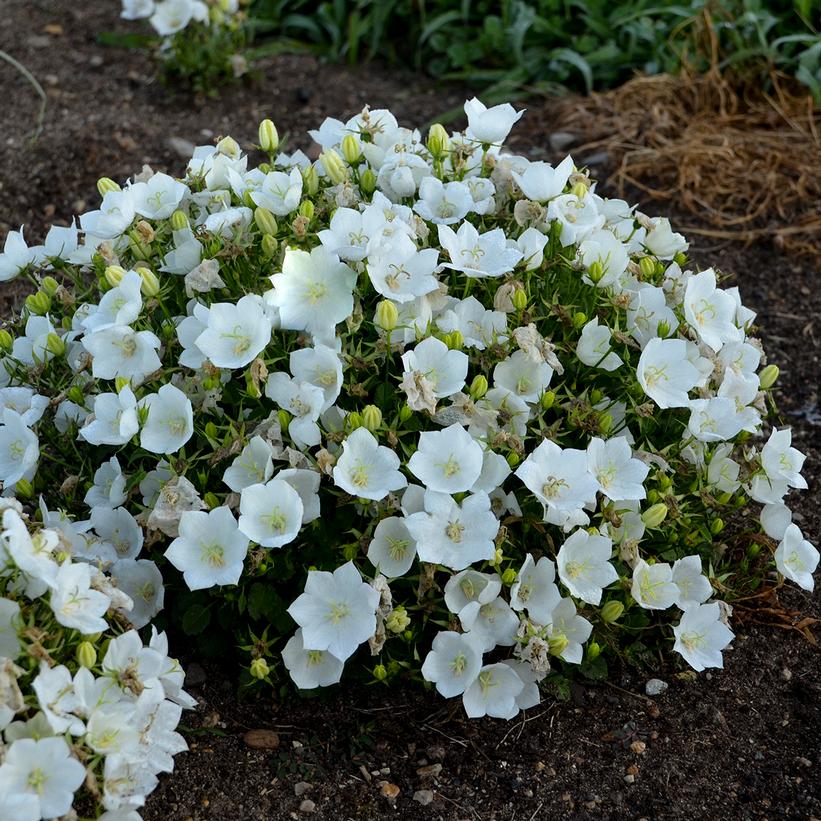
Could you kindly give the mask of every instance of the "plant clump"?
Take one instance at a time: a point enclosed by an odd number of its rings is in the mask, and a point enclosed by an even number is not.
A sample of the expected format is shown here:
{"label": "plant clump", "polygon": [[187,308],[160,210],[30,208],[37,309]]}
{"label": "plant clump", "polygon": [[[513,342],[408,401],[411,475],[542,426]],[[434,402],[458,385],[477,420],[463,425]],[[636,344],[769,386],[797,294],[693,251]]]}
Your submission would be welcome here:
{"label": "plant clump", "polygon": [[[809,590],[819,554],[793,522],[785,497],[806,485],[788,427],[764,432],[777,371],[752,333],[754,315],[714,269],[694,270],[686,241],[663,216],[650,218],[625,201],[599,196],[594,180],[569,157],[555,166],[508,153],[501,147],[522,111],[467,101],[467,128],[459,133],[402,128],[389,111],[366,109],[346,122],[328,118],[311,135],[322,151],[314,163],[300,151],[283,153],[272,121],[261,123],[258,147],[267,157],[257,166],[231,137],[196,150],[180,180],[148,169],[123,185],[101,179],[102,204],[68,228],[53,227],[42,246],[28,247],[21,232],[10,232],[0,264],[3,279],[26,274],[39,283],[19,318],[2,332],[0,475],[5,491],[34,506],[80,560],[124,578],[142,592],[135,565],[166,580],[169,624],[197,639],[200,652],[222,657],[238,644],[250,656],[245,681],[282,683],[286,672],[302,690],[334,684],[347,666],[368,680],[390,683],[422,678],[446,697],[461,697],[468,715],[508,717],[539,702],[539,683],[579,665],[587,676],[606,676],[608,659],[646,666],[670,649],[695,670],[719,666],[731,639],[731,601],[767,583],[772,570]],[[144,624],[158,615],[162,601],[150,594],[139,601]]]}

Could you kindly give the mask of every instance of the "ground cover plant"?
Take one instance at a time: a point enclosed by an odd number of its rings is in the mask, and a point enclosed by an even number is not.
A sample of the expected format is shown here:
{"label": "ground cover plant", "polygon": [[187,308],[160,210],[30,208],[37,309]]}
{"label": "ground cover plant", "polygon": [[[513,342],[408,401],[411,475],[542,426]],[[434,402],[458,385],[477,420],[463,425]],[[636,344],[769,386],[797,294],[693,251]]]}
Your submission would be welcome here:
{"label": "ground cover plant", "polygon": [[[354,667],[379,682],[423,676],[445,696],[461,695],[469,715],[510,716],[539,699],[537,682],[554,667],[581,663],[588,675],[605,676],[608,656],[644,660],[658,649],[674,649],[696,669],[721,665],[721,651],[731,639],[725,600],[757,588],[773,550],[779,571],[809,590],[818,556],[781,503],[789,488],[805,486],[788,430],[774,430],[763,447],[754,441],[776,371],[745,332],[752,319],[735,290],[717,289],[715,271],[688,271],[685,240],[663,219],[646,217],[622,201],[602,199],[570,158],[555,167],[502,153],[499,147],[520,115],[507,105],[489,111],[476,100],[467,102],[468,132],[419,134],[399,127],[388,111],[365,111],[345,124],[329,119],[313,135],[325,151],[314,164],[299,152],[282,155],[273,123],[262,123],[258,141],[270,160],[254,170],[231,138],[196,151],[183,181],[147,172],[124,187],[102,179],[103,207],[80,217],[80,229],[53,229],[41,247],[28,248],[19,232],[8,235],[2,275],[41,278],[6,346],[6,487],[29,499],[60,485],[68,516],[42,512],[47,525],[63,529],[80,555],[103,566],[150,551],[173,585],[175,566],[192,592],[173,596],[171,619],[217,655],[239,640],[251,654],[251,677],[281,682],[279,655],[299,687],[310,688],[338,681],[344,662],[367,641],[373,660]],[[146,620],[160,610],[155,588],[139,586]],[[764,537],[748,535],[759,527],[746,508],[750,499],[762,505]],[[39,420],[23,416],[50,401]],[[739,532],[720,538],[728,520]]]}

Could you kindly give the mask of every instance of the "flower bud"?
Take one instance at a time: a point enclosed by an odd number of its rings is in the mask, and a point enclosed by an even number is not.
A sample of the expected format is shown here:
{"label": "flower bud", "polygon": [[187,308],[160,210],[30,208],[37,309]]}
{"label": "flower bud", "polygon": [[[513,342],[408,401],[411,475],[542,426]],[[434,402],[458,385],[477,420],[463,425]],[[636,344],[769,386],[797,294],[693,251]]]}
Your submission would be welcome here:
{"label": "flower bud", "polygon": [[501,574],[502,582],[505,586],[509,586],[513,584],[516,580],[518,575],[516,570],[513,568],[508,568]]}
{"label": "flower bud", "polygon": [[3,329],[0,332],[0,350],[6,353],[11,353],[13,346],[13,338],[7,330]]}
{"label": "flower bud", "polygon": [[527,295],[523,289],[519,288],[513,291],[511,298],[511,302],[516,310],[523,311],[527,307],[528,301]]}
{"label": "flower bud", "polygon": [[125,269],[121,266],[117,265],[111,265],[106,267],[104,274],[105,280],[112,288],[118,286],[126,273]]}
{"label": "flower bud", "polygon": [[283,409],[278,410],[278,419],[282,433],[286,433],[288,429],[291,419],[291,415]]}
{"label": "flower bud", "polygon": [[593,641],[587,646],[586,651],[586,657],[588,661],[593,661],[600,655],[601,651],[601,647],[597,642]]}
{"label": "flower bud", "polygon": [[321,154],[319,158],[325,170],[326,176],[335,184],[340,184],[346,180],[347,176],[347,171],[339,154],[332,149],[327,149]]}
{"label": "flower bud", "polygon": [[554,391],[547,391],[540,397],[540,404],[543,410],[549,410],[553,405],[555,401],[556,396]]}
{"label": "flower bud", "polygon": [[260,148],[269,154],[276,152],[279,146],[279,136],[276,128],[273,122],[269,119],[265,119],[260,123],[258,131],[259,143]]}
{"label": "flower bud", "polygon": [[375,314],[375,325],[387,332],[393,331],[397,327],[399,319],[398,310],[395,304],[390,300],[381,300],[377,306]]}
{"label": "flower bud", "polygon": [[254,221],[260,232],[264,235],[276,235],[278,228],[276,220],[273,214],[269,209],[262,207],[257,207],[254,212]]}
{"label": "flower bud", "polygon": [[141,286],[141,291],[145,296],[150,297],[156,296],[160,291],[160,283],[158,277],[149,269],[144,267],[140,267],[136,269],[140,276],[142,281]]}
{"label": "flower bud", "polygon": [[446,335],[445,341],[449,349],[454,350],[461,350],[464,346],[464,338],[461,332],[456,330]]}
{"label": "flower bud", "polygon": [[450,139],[446,130],[440,123],[435,123],[430,128],[427,141],[427,147],[433,157],[440,160],[449,149]]}
{"label": "flower bud", "polygon": [[568,638],[563,634],[559,634],[552,636],[548,639],[549,654],[559,656],[565,650],[569,643]]}
{"label": "flower bud", "polygon": [[586,195],[588,191],[588,187],[583,181],[577,181],[571,188],[570,193],[577,197],[579,199],[583,199]]}
{"label": "flower bud", "polygon": [[262,239],[261,247],[263,254],[266,258],[271,258],[276,254],[279,244],[277,239],[273,236],[269,234],[265,234]]}
{"label": "flower bud", "polygon": [[603,621],[609,624],[612,624],[619,620],[623,613],[625,608],[621,601],[611,600],[606,602],[601,609],[600,614]]}
{"label": "flower bud", "polygon": [[20,478],[14,486],[14,493],[19,498],[26,499],[31,499],[34,494],[34,489],[32,483],[26,479]]}
{"label": "flower bud", "polygon": [[674,256],[674,262],[681,267],[687,263],[687,256],[684,252],[678,251]]}
{"label": "flower bud", "polygon": [[76,658],[80,666],[91,669],[94,666],[97,660],[97,652],[93,644],[89,641],[83,641],[78,646],[76,650]]}
{"label": "flower bud", "polygon": [[584,312],[580,311],[574,314],[572,318],[572,322],[575,329],[580,329],[586,324],[587,320],[587,316]]}
{"label": "flower bud", "polygon": [[319,185],[319,180],[317,171],[314,165],[311,165],[307,168],[302,170],[303,181],[306,191],[309,196],[313,196],[317,193]]}
{"label": "flower bud", "polygon": [[51,299],[47,293],[43,291],[38,291],[37,293],[28,295],[24,303],[31,314],[42,315],[47,314],[51,306]]}
{"label": "flower bud", "polygon": [[236,141],[229,136],[228,136],[221,139],[216,145],[216,151],[233,159],[237,159],[241,153],[240,147]]}
{"label": "flower bud", "polygon": [[501,547],[496,547],[493,559],[488,563],[490,564],[498,569],[498,568],[504,560],[504,555],[503,551]]}
{"label": "flower bud", "polygon": [[59,288],[59,282],[51,276],[45,276],[41,283],[41,287],[48,295],[53,297]]}
{"label": "flower bud", "polygon": [[641,514],[641,518],[646,527],[651,528],[656,528],[664,521],[667,515],[668,511],[666,504],[662,502],[658,502],[646,510]]}
{"label": "flower bud", "polygon": [[403,404],[399,411],[399,418],[402,423],[408,422],[413,415],[413,411],[407,404]]}
{"label": "flower bud", "polygon": [[383,413],[376,405],[367,405],[362,412],[362,424],[369,432],[373,433],[379,429],[382,423]]}
{"label": "flower bud", "polygon": [[346,427],[350,433],[362,426],[362,417],[360,413],[356,411],[352,411],[346,418]]}
{"label": "flower bud", "polygon": [[315,207],[312,201],[308,200],[305,200],[300,203],[298,210],[298,214],[303,217],[310,221],[313,217],[315,212]]}
{"label": "flower bud", "polygon": [[74,385],[67,391],[67,398],[75,404],[82,407],[84,404],[84,396],[82,388],[78,385]]}
{"label": "flower bud", "polygon": [[748,546],[747,553],[748,558],[754,558],[758,556],[761,550],[761,544],[754,542]]}
{"label": "flower bud", "polygon": [[712,535],[717,535],[721,533],[725,526],[724,521],[719,517],[712,521],[710,528]]}
{"label": "flower bud", "polygon": [[352,134],[347,134],[341,141],[342,154],[346,162],[352,166],[357,166],[361,158],[361,149],[358,139]]}
{"label": "flower bud", "polygon": [[601,434],[607,434],[612,427],[613,423],[613,418],[611,414],[605,413],[600,416],[598,422],[598,429]]}
{"label": "flower bud", "polygon": [[367,195],[373,194],[377,186],[377,179],[375,174],[372,169],[368,168],[360,175],[360,187],[363,193]]}
{"label": "flower bud", "polygon": [[118,394],[126,387],[130,387],[130,378],[123,376],[117,376],[115,379],[115,389]]}
{"label": "flower bud", "polygon": [[387,677],[388,673],[386,667],[382,664],[377,664],[373,669],[373,674],[374,678],[378,681],[384,681]]}
{"label": "flower bud", "polygon": [[260,680],[267,678],[270,673],[270,668],[267,662],[264,658],[257,658],[252,661],[250,665],[250,675],[254,678]]}
{"label": "flower bud", "polygon": [[639,266],[642,276],[646,279],[650,279],[655,275],[656,265],[655,261],[652,257],[646,256],[640,259]]}
{"label": "flower bud", "polygon": [[385,626],[388,631],[395,634],[399,634],[406,630],[411,621],[404,607],[400,605],[393,609],[388,615],[385,620]]}
{"label": "flower bud", "polygon": [[178,209],[171,216],[170,220],[171,226],[174,231],[178,231],[186,229],[189,225],[188,218],[184,212]]}
{"label": "flower bud", "polygon": [[521,457],[514,451],[510,451],[506,456],[506,460],[511,468],[515,468],[521,461]]}
{"label": "flower bud", "polygon": [[487,392],[489,388],[489,384],[487,379],[483,374],[478,374],[472,381],[469,387],[469,396],[475,401],[483,397]]}
{"label": "flower bud", "polygon": [[778,366],[771,364],[763,368],[759,374],[760,385],[761,389],[766,390],[770,388],[775,384],[780,372]]}
{"label": "flower bud", "polygon": [[47,336],[46,345],[47,350],[55,356],[62,356],[65,352],[66,348],[64,340],[54,332],[50,332]]}
{"label": "flower bud", "polygon": [[588,278],[595,284],[600,282],[604,275],[604,266],[597,260],[590,265],[588,271]]}
{"label": "flower bud", "polygon": [[215,493],[209,491],[204,494],[203,501],[207,506],[209,510],[213,510],[219,507],[221,503]]}
{"label": "flower bud", "polygon": [[351,544],[348,544],[344,546],[342,551],[344,559],[347,561],[353,561],[357,557],[359,550],[358,545],[355,543]]}
{"label": "flower bud", "polygon": [[121,190],[121,186],[110,178],[107,177],[103,177],[97,180],[97,189],[101,197],[103,197],[108,193],[116,192]]}

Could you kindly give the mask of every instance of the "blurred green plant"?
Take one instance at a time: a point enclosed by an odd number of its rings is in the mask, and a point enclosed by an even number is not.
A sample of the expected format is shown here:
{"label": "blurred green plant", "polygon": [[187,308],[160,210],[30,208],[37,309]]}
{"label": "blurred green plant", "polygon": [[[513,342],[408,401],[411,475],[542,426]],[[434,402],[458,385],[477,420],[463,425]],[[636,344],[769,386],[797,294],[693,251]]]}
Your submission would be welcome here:
{"label": "blurred green plant", "polygon": [[375,58],[427,72],[440,79],[467,80],[490,87],[483,95],[491,102],[519,92],[553,92],[567,88],[589,91],[618,85],[638,71],[652,74],[677,71],[684,65],[700,71],[715,63],[738,74],[743,81],[767,82],[774,71],[796,78],[821,101],[821,6],[813,0],[632,0],[616,3],[604,0],[383,0],[255,0],[248,13],[260,42],[248,57],[304,48],[330,60],[357,63]]}

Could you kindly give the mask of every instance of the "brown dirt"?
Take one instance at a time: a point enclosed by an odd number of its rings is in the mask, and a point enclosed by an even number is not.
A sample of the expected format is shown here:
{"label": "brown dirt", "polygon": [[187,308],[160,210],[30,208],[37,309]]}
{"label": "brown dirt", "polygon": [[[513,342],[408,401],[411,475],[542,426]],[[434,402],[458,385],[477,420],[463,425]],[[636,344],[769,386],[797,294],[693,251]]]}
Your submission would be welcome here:
{"label": "brown dirt", "polygon": [[[200,699],[200,710],[185,717],[192,752],[178,758],[175,775],[163,779],[144,812],[148,821],[299,818],[366,819],[392,815],[409,819],[545,819],[549,818],[768,819],[821,817],[821,675],[818,651],[794,631],[749,623],[736,625],[738,635],[723,671],[712,671],[692,681],[678,679],[673,665],[656,672],[671,688],[656,700],[643,696],[644,677],[624,672],[610,685],[578,682],[568,703],[546,694],[543,704],[512,723],[465,720],[460,709],[412,685],[402,691],[344,686],[311,699],[287,698],[284,703],[237,700],[231,671],[189,662],[190,691]],[[25,142],[36,118],[37,98],[11,68],[0,62],[0,136],[0,235],[24,222],[35,240],[51,221],[63,222],[96,201],[95,180],[101,175],[124,178],[145,164],[174,173],[183,161],[169,137],[204,144],[227,132],[246,144],[254,140],[257,122],[267,115],[305,146],[304,131],[328,115],[344,117],[367,103],[390,106],[404,122],[420,123],[461,102],[461,89],[438,88],[426,80],[372,68],[355,71],[324,65],[307,56],[270,59],[254,83],[227,89],[218,100],[198,101],[169,93],[154,82],[147,57],[97,45],[98,31],[130,31],[131,25],[118,20],[115,1],[5,0],[0,18],[0,44],[41,79],[50,99],[43,135],[32,148]],[[818,504],[821,475],[821,411],[818,400],[821,347],[821,304],[814,261],[797,262],[764,243],[746,247],[735,241],[712,246],[699,237],[695,250],[699,263],[735,272],[746,302],[757,311],[769,357],[782,368],[780,404],[785,422],[794,425],[794,444],[807,454],[808,492],[802,496],[795,518],[812,540],[821,533]],[[544,151],[549,132],[563,130],[550,103],[535,103],[517,131],[515,150]],[[786,607],[818,617],[819,597],[790,588],[781,592]],[[242,740],[247,729],[276,729],[280,743],[277,749],[254,749]],[[21,293],[15,285],[0,289],[0,311],[9,310]],[[419,790],[430,790],[434,800],[427,806],[413,800]],[[577,161],[605,159],[578,154]],[[669,204],[647,209],[671,211]],[[576,134],[578,145],[591,135]]]}

